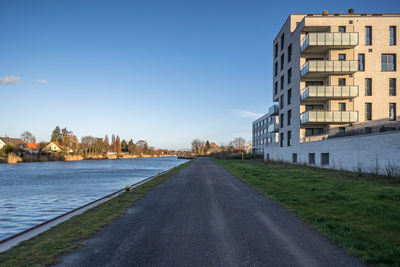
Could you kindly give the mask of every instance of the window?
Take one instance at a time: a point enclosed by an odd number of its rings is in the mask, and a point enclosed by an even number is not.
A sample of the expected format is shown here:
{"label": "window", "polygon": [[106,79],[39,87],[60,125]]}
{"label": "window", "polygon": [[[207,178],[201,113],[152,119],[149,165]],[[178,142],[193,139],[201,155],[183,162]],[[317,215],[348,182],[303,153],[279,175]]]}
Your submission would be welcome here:
{"label": "window", "polygon": [[397,95],[396,90],[396,78],[390,78],[389,81],[389,96],[395,96]]}
{"label": "window", "polygon": [[276,61],[274,67],[274,76],[277,76],[278,70],[278,61]]}
{"label": "window", "polygon": [[324,110],[324,106],[322,105],[306,105],[306,111],[319,110]]}
{"label": "window", "polygon": [[346,103],[340,103],[338,104],[339,110],[340,111],[346,111]]}
{"label": "window", "polygon": [[315,136],[324,134],[323,133],[323,128],[306,128],[306,132],[305,133],[306,137],[311,136]]}
{"label": "window", "polygon": [[329,165],[329,153],[321,153],[321,165]]}
{"label": "window", "polygon": [[274,54],[275,56],[273,57],[277,58],[278,54],[278,43],[276,43],[274,47]]}
{"label": "window", "polygon": [[309,164],[315,164],[315,153],[309,153],[308,156],[308,160]]}
{"label": "window", "polygon": [[365,45],[372,45],[372,27],[370,26],[366,26],[365,29]]}
{"label": "window", "polygon": [[277,94],[278,92],[278,82],[276,81],[274,85],[274,94]]}
{"label": "window", "polygon": [[287,125],[291,125],[291,120],[292,118],[291,111],[290,109],[287,113]]}
{"label": "window", "polygon": [[382,54],[381,59],[381,70],[384,71],[396,71],[396,55],[394,54]]}
{"label": "window", "polygon": [[284,86],[284,75],[282,75],[280,79],[281,83],[280,89],[283,90]]}
{"label": "window", "polygon": [[280,123],[280,128],[283,128],[284,126],[284,115],[283,112],[280,116],[280,120],[279,125]]}
{"label": "window", "polygon": [[365,71],[365,54],[358,54],[358,70],[361,71]]}
{"label": "window", "polygon": [[284,34],[282,34],[281,39],[281,50],[285,49],[284,48]]}
{"label": "window", "polygon": [[297,163],[297,153],[292,153],[292,163]]}
{"label": "window", "polygon": [[389,27],[390,37],[390,44],[391,46],[395,46],[396,44],[396,26],[391,26]]}
{"label": "window", "polygon": [[372,96],[372,78],[366,78],[365,81],[365,96]]}
{"label": "window", "polygon": [[396,103],[389,103],[389,120],[394,121],[396,120]]}
{"label": "window", "polygon": [[365,120],[372,120],[372,103],[365,103]]}
{"label": "window", "polygon": [[287,83],[290,84],[292,81],[292,70],[291,67],[288,71],[287,76],[288,74],[288,79]]}
{"label": "window", "polygon": [[284,95],[283,93],[280,97],[280,109],[283,109],[284,107]]}
{"label": "window", "polygon": [[338,85],[341,86],[345,86],[346,84],[346,78],[339,78],[338,81]]}
{"label": "window", "polygon": [[346,54],[339,54],[338,58],[341,62],[342,61],[346,60]]}
{"label": "window", "polygon": [[345,132],[346,131],[346,127],[338,127],[338,131],[341,132]]}
{"label": "window", "polygon": [[288,47],[288,62],[290,62],[292,58],[292,45],[291,43]]}
{"label": "window", "polygon": [[346,26],[339,26],[338,28],[338,32],[343,33],[347,32],[346,31]]}
{"label": "window", "polygon": [[287,101],[287,105],[290,105],[292,102],[292,89],[289,89],[288,92]]}
{"label": "window", "polygon": [[287,146],[291,146],[291,131],[288,131],[287,134]]}
{"label": "window", "polygon": [[280,61],[281,61],[280,65],[281,63],[281,69],[280,67],[281,71],[284,67],[284,54],[282,54],[281,57]]}
{"label": "window", "polygon": [[280,147],[283,147],[284,141],[284,133],[280,133]]}

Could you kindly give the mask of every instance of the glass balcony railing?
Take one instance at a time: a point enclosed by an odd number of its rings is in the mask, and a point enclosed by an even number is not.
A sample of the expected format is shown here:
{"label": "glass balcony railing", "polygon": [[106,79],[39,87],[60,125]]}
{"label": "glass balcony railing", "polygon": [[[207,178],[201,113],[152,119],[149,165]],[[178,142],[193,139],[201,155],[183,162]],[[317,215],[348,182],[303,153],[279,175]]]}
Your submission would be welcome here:
{"label": "glass balcony railing", "polygon": [[269,107],[268,114],[269,116],[273,115],[277,115],[279,112],[279,106],[277,105],[271,105],[273,106]]}
{"label": "glass balcony railing", "polygon": [[268,134],[269,133],[278,132],[279,130],[279,124],[275,123],[271,124],[270,124],[267,129]]}
{"label": "glass balcony railing", "polygon": [[301,122],[302,124],[311,123],[319,123],[338,124],[353,123],[358,122],[358,111],[307,111],[301,114]]}
{"label": "glass balcony railing", "polygon": [[357,97],[359,94],[358,86],[354,85],[350,86],[326,86],[320,85],[322,86],[308,86],[304,88],[301,92],[301,100],[305,100],[314,98],[319,99],[348,99]]}
{"label": "glass balcony railing", "polygon": [[301,76],[303,77],[307,76],[308,77],[320,77],[325,75],[334,74],[351,74],[357,72],[358,68],[358,61],[354,60],[341,60],[337,61],[323,60],[308,60],[301,68]]}
{"label": "glass balcony railing", "polygon": [[[331,48],[348,48],[353,47],[358,45],[359,41],[358,33],[350,32],[352,33],[309,33],[302,39],[301,44],[301,52],[311,52],[312,48],[324,48],[322,47]],[[321,52],[320,50],[315,52]]]}

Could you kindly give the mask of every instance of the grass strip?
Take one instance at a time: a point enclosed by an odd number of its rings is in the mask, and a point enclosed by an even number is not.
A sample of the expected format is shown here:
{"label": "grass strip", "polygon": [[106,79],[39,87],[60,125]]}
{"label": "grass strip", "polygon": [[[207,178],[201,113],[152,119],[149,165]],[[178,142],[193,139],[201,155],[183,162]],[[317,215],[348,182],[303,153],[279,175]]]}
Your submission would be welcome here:
{"label": "grass strip", "polygon": [[69,252],[78,247],[83,245],[81,240],[89,237],[106,225],[110,224],[115,220],[125,213],[127,209],[133,206],[133,204],[158,185],[177,173],[182,169],[189,165],[193,161],[190,161],[179,166],[164,174],[159,176],[132,190],[124,193],[83,213],[72,218],[29,240],[23,242],[11,249],[0,254],[0,266],[45,266],[60,262],[60,254]]}
{"label": "grass strip", "polygon": [[315,168],[304,166],[280,163],[269,163],[258,161],[222,160],[213,159],[214,161],[269,198],[286,207],[303,220],[308,223],[351,254],[360,258],[366,263],[381,266],[400,266],[400,185],[387,184],[381,181],[360,177],[355,173],[335,170]]}

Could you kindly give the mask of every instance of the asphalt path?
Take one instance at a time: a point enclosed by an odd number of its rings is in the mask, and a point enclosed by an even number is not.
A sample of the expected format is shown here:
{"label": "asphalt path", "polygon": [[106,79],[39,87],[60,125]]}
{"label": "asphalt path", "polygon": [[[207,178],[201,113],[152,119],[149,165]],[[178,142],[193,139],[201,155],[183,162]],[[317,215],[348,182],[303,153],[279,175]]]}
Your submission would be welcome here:
{"label": "asphalt path", "polygon": [[286,209],[265,197],[208,158],[200,158],[177,174],[155,188],[135,204],[126,214],[85,241],[85,245],[64,256],[60,266],[268,266],[361,266],[362,264],[293,215]]}

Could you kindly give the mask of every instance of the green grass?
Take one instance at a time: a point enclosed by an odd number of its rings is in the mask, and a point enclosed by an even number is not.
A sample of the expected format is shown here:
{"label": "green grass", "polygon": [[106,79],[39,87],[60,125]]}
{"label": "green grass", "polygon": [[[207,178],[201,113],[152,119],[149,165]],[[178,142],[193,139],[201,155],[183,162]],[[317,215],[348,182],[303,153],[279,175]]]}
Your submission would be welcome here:
{"label": "green grass", "polygon": [[355,173],[349,172],[278,163],[269,163],[253,161],[227,160],[213,160],[271,199],[286,207],[302,219],[352,254],[360,258],[366,263],[374,265],[383,265],[400,266],[400,186],[387,184],[381,179],[376,180],[359,176]]}
{"label": "green grass", "polygon": [[41,234],[27,241],[23,242],[17,246],[1,254],[0,255],[0,266],[44,266],[60,262],[60,254],[69,252],[83,244],[81,240],[92,235],[103,227],[111,223],[125,213],[127,209],[133,206],[133,204],[158,185],[170,177],[176,174],[182,169],[192,162],[188,162],[162,175],[157,177],[138,187],[98,206],[72,218]]}

